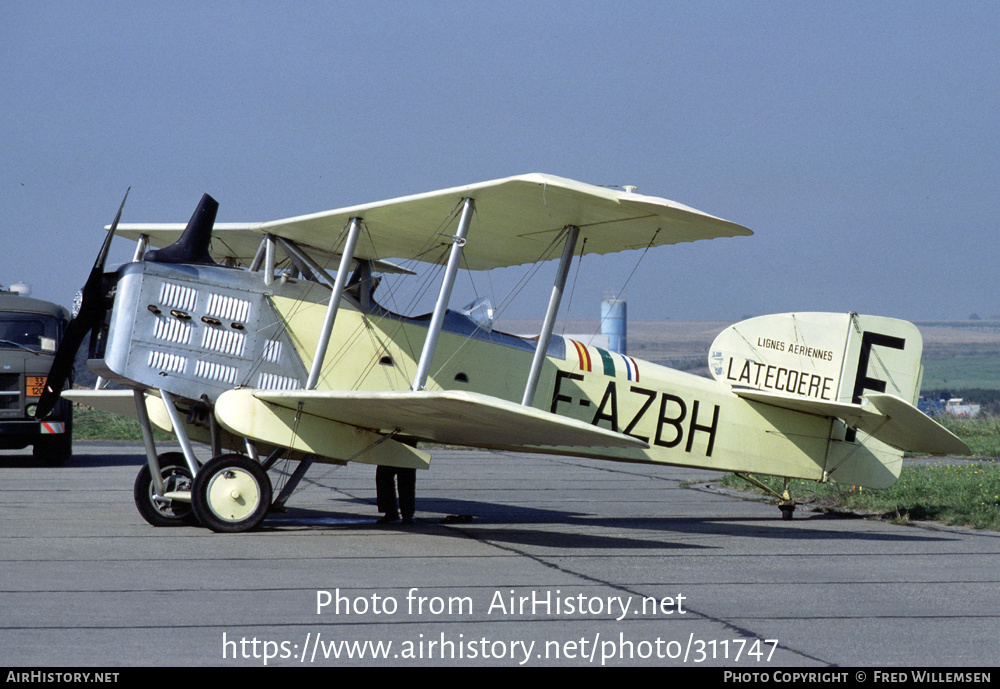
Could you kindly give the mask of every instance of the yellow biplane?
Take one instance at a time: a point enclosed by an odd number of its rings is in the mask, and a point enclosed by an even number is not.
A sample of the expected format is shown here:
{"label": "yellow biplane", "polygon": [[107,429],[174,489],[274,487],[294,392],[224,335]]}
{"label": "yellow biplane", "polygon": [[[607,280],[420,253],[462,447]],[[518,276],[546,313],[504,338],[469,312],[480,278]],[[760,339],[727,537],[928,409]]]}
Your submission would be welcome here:
{"label": "yellow biplane", "polygon": [[[553,330],[572,258],[752,233],[744,227],[667,200],[540,174],[531,174],[271,222],[214,224],[218,203],[206,194],[188,224],[120,224],[120,208],[84,289],[83,303],[58,352],[38,414],[43,417],[59,397],[82,339],[92,332],[89,367],[104,380],[124,385],[124,390],[66,390],[64,397],[129,414],[140,420],[148,460],[135,481],[135,501],[142,516],[154,526],[197,522],[215,531],[244,531],[258,526],[274,504],[281,504],[311,463],[360,462],[426,470],[432,458],[420,444],[435,443],[701,468],[787,478],[778,504],[787,519],[795,506],[786,481],[795,478],[885,488],[899,476],[904,451],[938,454],[968,453],[964,443],[913,407],[921,379],[921,338],[915,327],[905,321],[853,314],[794,313],[753,318],[722,331],[708,353],[712,379],[690,375],[555,334]],[[497,332],[489,316],[448,309],[458,269],[480,271],[535,262],[560,255],[548,309],[536,338]],[[433,312],[417,318],[393,312],[381,305],[376,290],[385,274],[407,272],[404,261],[443,269]],[[134,261],[106,274],[103,265],[114,233],[138,241]],[[280,457],[301,462],[282,494],[274,497],[267,469]],[[157,453],[153,427],[176,434],[181,451]],[[208,443],[213,458],[201,463],[192,443]]]}

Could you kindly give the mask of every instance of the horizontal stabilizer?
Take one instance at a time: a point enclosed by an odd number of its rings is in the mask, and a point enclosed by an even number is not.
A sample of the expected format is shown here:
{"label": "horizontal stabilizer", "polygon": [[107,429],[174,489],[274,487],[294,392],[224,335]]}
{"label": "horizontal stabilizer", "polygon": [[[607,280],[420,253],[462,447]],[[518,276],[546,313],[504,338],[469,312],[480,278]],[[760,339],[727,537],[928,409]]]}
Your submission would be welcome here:
{"label": "horizontal stabilizer", "polygon": [[70,389],[72,390],[64,390],[61,394],[62,398],[85,406],[134,418],[137,417],[135,397],[133,390],[119,390]]}
{"label": "horizontal stabilizer", "polygon": [[956,436],[935,422],[914,406],[893,395],[869,392],[864,398],[889,421],[878,433],[863,427],[861,429],[891,445],[907,451],[940,455],[965,455],[971,452],[968,446]]}
{"label": "horizontal stabilizer", "polygon": [[800,412],[840,419],[849,427],[854,428],[903,451],[941,455],[965,455],[970,453],[968,446],[953,434],[935,422],[914,406],[893,395],[870,392],[863,397],[861,404],[856,404],[800,397],[781,393],[748,389],[734,389],[734,393],[743,398]]}
{"label": "horizontal stabilizer", "polygon": [[300,391],[236,390],[222,395],[220,407],[228,395],[250,393],[258,400],[294,411],[300,408],[303,413],[360,428],[388,432],[394,431],[424,441],[495,449],[528,450],[554,446],[646,448],[647,444],[634,438],[589,424],[490,396],[461,391],[373,392],[349,391]]}

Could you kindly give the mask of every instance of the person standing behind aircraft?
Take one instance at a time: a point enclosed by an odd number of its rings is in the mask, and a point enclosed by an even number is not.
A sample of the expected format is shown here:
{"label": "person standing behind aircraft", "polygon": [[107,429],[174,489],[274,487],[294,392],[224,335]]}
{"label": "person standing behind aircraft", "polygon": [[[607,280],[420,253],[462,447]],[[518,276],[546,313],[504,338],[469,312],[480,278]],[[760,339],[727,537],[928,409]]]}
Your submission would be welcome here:
{"label": "person standing behind aircraft", "polygon": [[390,524],[401,519],[403,524],[412,524],[415,510],[415,492],[416,470],[412,468],[400,468],[382,465],[378,465],[376,471],[377,510],[385,515],[376,521],[378,525]]}

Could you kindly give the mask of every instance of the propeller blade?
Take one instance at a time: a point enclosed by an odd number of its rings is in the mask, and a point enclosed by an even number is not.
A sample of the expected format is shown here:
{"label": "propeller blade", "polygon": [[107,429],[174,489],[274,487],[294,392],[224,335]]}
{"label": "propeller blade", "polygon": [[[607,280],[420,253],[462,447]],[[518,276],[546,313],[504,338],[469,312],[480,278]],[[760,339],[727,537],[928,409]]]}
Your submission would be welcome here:
{"label": "propeller blade", "polygon": [[92,328],[76,318],[69,323],[47,377],[45,388],[39,400],[35,413],[35,417],[41,419],[49,415],[58,403],[60,395],[73,369],[77,351]]}
{"label": "propeller blade", "polygon": [[88,334],[102,323],[106,313],[104,281],[104,267],[116,229],[119,223],[130,188],[129,188],[108,231],[93,267],[83,288],[81,305],[78,313],[69,323],[63,336],[46,380],[46,385],[35,412],[35,418],[44,418],[52,412],[66,383],[72,372],[77,352]]}
{"label": "propeller blade", "polygon": [[109,229],[106,237],[96,260],[91,276],[96,269],[103,273],[104,265],[110,248],[111,242],[118,226],[130,189],[130,186],[127,190],[116,215]]}

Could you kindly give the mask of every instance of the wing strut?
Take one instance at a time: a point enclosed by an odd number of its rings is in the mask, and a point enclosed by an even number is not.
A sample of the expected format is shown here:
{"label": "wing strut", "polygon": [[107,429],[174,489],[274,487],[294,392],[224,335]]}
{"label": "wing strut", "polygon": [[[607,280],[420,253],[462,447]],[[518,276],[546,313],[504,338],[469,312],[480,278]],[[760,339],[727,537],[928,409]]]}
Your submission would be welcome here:
{"label": "wing strut", "polygon": [[270,235],[266,235],[259,245],[254,257],[251,261],[248,267],[249,272],[256,272],[260,270],[265,258],[266,248],[268,241],[267,237]]}
{"label": "wing strut", "polygon": [[264,259],[265,269],[264,279],[265,285],[271,285],[274,279],[276,239],[274,235],[268,234],[264,238],[265,255]]}
{"label": "wing strut", "polygon": [[133,262],[137,262],[141,261],[148,247],[149,239],[147,234],[144,233],[139,235],[137,242],[137,246],[134,253]]}
{"label": "wing strut", "polygon": [[413,384],[413,391],[423,390],[428,376],[431,363],[452,291],[475,206],[473,198],[466,197],[463,201],[463,207],[455,240],[452,246],[438,298],[433,313]]}
{"label": "wing strut", "polygon": [[146,404],[144,391],[134,388],[133,395],[149,467],[156,496],[163,496],[164,492],[163,481],[152,429]]}
{"label": "wing strut", "polygon": [[580,230],[577,226],[568,226],[566,242],[554,282],[552,293],[537,345],[523,396],[522,405],[531,407],[536,390],[542,365],[546,355],[554,324],[560,304],[573,254]]}
{"label": "wing strut", "polygon": [[351,263],[361,230],[361,219],[357,217],[351,219],[350,227],[331,295],[329,304],[314,357],[305,388],[309,390],[315,389],[326,354],[342,295],[349,275]]}

